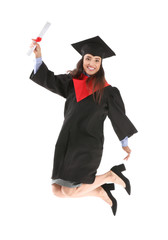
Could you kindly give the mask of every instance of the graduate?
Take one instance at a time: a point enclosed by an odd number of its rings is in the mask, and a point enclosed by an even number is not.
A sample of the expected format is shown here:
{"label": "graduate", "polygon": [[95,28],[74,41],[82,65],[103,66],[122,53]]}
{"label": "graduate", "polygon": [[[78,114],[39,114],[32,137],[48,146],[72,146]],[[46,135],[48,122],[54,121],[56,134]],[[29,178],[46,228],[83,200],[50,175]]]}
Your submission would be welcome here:
{"label": "graduate", "polygon": [[55,196],[63,198],[68,197],[72,198],[88,196],[92,196],[99,197],[110,205],[114,215],[116,214],[117,206],[117,201],[110,191],[115,189],[114,183],[122,186],[129,195],[131,192],[131,187],[129,179],[125,177],[122,172],[126,169],[124,164],[114,166],[107,172],[101,175],[96,175],[102,157],[104,140],[103,126],[107,115],[110,120],[113,128],[118,138],[121,142],[122,148],[127,154],[124,160],[128,160],[130,156],[131,150],[128,145],[128,138],[137,132],[135,127],[126,115],[124,103],[118,88],[112,86],[106,81],[104,71],[102,64],[103,59],[116,55],[111,48],[98,36],[72,44],[72,47],[82,56],[75,69],[64,74],[55,75],[54,72],[50,71],[42,60],[41,49],[40,45],[33,41],[32,46],[36,46],[34,53],[36,58],[34,69],[29,78],[36,83],[66,99],[64,110],[64,120],[55,147],[52,175],[52,189]]}

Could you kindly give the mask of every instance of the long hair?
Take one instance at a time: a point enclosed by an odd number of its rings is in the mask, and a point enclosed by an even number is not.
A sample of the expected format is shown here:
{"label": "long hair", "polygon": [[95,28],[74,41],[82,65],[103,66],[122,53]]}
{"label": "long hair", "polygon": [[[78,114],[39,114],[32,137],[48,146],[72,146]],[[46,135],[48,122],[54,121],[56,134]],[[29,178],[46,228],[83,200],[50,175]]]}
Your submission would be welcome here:
{"label": "long hair", "polygon": [[[99,71],[97,72],[93,75],[87,78],[86,82],[88,88],[88,85],[90,81],[93,81],[93,89],[92,87],[93,98],[96,103],[100,103],[104,90],[105,79],[105,75],[104,70],[102,66],[102,61],[101,64]],[[83,57],[81,58],[77,64],[75,69],[71,71],[72,70],[67,71],[72,75],[73,78],[80,79],[81,75],[83,72]],[[94,92],[96,85],[98,88],[98,89],[94,94]],[[96,94],[96,98],[95,100],[95,96]]]}

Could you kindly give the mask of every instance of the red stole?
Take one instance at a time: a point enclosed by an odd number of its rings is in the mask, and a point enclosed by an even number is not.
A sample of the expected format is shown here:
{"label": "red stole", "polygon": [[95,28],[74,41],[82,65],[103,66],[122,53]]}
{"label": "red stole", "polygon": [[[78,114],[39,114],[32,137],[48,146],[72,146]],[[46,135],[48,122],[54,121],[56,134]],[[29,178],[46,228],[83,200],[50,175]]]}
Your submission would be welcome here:
{"label": "red stole", "polygon": [[[74,87],[76,96],[77,103],[78,102],[92,94],[93,94],[92,90],[93,86],[93,82],[91,80],[88,84],[88,87],[87,86],[86,81],[88,77],[89,76],[87,76],[83,74],[81,74],[82,79],[77,79],[73,78]],[[104,87],[109,86],[110,84],[109,85],[105,79],[105,82]],[[94,90],[94,92],[98,90],[98,86],[96,86]],[[88,88],[89,87],[89,90]]]}

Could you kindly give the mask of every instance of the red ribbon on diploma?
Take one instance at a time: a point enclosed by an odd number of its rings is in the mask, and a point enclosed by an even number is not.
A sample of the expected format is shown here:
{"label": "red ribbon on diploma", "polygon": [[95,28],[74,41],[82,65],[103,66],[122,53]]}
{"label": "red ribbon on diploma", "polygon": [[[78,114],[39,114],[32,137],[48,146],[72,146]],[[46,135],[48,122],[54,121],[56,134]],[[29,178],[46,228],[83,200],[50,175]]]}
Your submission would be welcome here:
{"label": "red ribbon on diploma", "polygon": [[43,39],[40,37],[35,38],[37,39],[31,39],[36,42],[39,42]]}

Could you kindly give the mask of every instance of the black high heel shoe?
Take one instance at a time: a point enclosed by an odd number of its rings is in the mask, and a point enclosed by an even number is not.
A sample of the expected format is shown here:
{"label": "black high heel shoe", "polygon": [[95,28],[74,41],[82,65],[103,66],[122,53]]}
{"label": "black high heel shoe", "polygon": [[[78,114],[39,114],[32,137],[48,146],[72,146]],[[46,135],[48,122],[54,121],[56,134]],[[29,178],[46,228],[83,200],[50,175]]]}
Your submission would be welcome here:
{"label": "black high heel shoe", "polygon": [[116,214],[117,206],[117,201],[116,200],[110,192],[110,190],[114,190],[115,188],[114,184],[104,184],[100,186],[105,190],[112,202],[112,207],[111,208],[113,212],[114,216]]}
{"label": "black high heel shoe", "polygon": [[130,182],[121,172],[126,170],[125,165],[124,164],[120,164],[122,165],[115,166],[111,168],[111,172],[112,171],[116,174],[124,181],[126,185],[125,189],[130,196],[131,192],[131,187]]}

